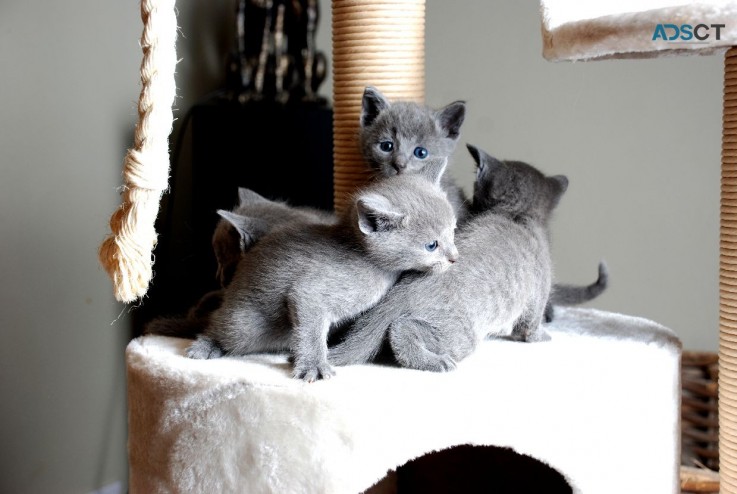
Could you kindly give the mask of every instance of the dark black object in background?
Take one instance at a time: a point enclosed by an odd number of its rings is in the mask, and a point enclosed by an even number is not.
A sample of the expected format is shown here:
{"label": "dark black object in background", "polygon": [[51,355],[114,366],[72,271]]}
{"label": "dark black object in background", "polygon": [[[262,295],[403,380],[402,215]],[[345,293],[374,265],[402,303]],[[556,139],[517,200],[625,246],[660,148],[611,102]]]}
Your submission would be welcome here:
{"label": "dark black object in background", "polygon": [[327,60],[323,53],[316,49],[315,38],[319,20],[319,0],[237,0],[236,11],[236,51],[231,54],[227,72],[228,90],[234,90],[240,102],[268,99],[280,102],[293,101],[312,101],[321,99],[317,92],[327,73]]}
{"label": "dark black object in background", "polygon": [[[235,0],[236,42],[226,68],[226,87],[191,109],[183,119],[172,156],[171,192],[165,196],[157,224],[159,241],[155,251],[154,277],[145,300],[133,313],[133,336],[140,336],[146,323],[155,317],[184,314],[208,291],[219,288],[215,279],[216,263],[210,240],[219,217],[216,209],[231,209],[237,204],[237,187],[247,187],[271,199],[283,199],[294,205],[306,205],[331,211],[333,202],[332,131],[332,110],[317,92],[326,75],[328,59],[314,47],[319,17],[318,0]],[[191,143],[191,153],[177,152]],[[189,128],[192,140],[183,140]],[[180,159],[191,154],[191,160]]]}
{"label": "dark black object in background", "polygon": [[272,101],[254,101],[244,104],[222,97],[216,97],[193,107],[190,114],[191,144],[191,181],[172,178],[172,193],[167,196],[158,222],[159,244],[155,251],[154,278],[147,297],[134,314],[134,336],[141,334],[145,323],[157,316],[184,314],[203,294],[219,287],[215,278],[216,263],[211,243],[212,234],[219,217],[216,209],[232,209],[237,203],[237,187],[247,187],[268,198],[285,200],[292,205],[310,206],[332,211],[333,201],[332,131],[332,109],[321,103],[282,104]]}

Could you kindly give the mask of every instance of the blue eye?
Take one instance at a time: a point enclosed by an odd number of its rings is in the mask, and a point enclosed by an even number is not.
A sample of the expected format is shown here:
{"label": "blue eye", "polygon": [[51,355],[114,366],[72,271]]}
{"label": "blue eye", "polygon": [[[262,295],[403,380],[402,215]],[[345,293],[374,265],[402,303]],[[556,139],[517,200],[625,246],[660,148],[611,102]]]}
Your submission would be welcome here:
{"label": "blue eye", "polygon": [[389,152],[393,150],[393,142],[391,141],[383,141],[379,143],[379,147],[381,151],[385,152]]}
{"label": "blue eye", "polygon": [[425,148],[421,147],[416,147],[413,152],[414,156],[420,159],[424,159],[428,156],[428,152]]}
{"label": "blue eye", "polygon": [[436,239],[435,241],[425,244],[425,249],[430,252],[431,252],[435,251],[438,246],[438,243]]}

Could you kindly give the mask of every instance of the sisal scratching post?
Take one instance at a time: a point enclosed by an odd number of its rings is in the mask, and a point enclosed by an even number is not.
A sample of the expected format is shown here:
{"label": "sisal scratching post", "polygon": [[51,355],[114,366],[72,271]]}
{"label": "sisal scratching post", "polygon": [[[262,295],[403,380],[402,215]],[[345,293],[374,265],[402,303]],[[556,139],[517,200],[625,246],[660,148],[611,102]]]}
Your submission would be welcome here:
{"label": "sisal scratching post", "polygon": [[333,71],[334,83],[334,204],[337,211],[341,211],[354,190],[368,180],[368,169],[359,152],[357,137],[363,90],[366,85],[374,85],[390,99],[403,99],[424,102],[424,46],[425,0],[332,0]]}
{"label": "sisal scratching post", "polygon": [[[726,49],[725,64],[721,197],[720,262],[720,338],[719,361],[719,455],[721,484],[719,492],[737,494],[737,391],[737,48],[731,48],[737,45],[737,1],[705,0],[689,3],[673,0],[644,0],[637,2],[600,2],[585,5],[575,0],[541,0],[543,20],[543,56],[551,61],[641,58],[680,55],[721,53]],[[694,42],[672,43],[655,38],[654,29],[661,24],[672,26],[690,22],[703,24],[712,30],[707,38]],[[712,27],[716,25],[723,26],[719,34]]]}
{"label": "sisal scratching post", "polygon": [[737,398],[735,394],[737,390],[737,48],[732,48],[726,53],[725,61],[721,199],[720,244],[720,338],[719,361],[719,416],[720,438],[719,444],[721,492],[737,493]]}
{"label": "sisal scratching post", "polygon": [[99,255],[101,263],[112,279],[116,299],[123,302],[132,302],[145,295],[152,276],[152,252],[158,238],[154,226],[162,193],[168,186],[169,162],[168,136],[171,132],[173,119],[172,107],[176,91],[174,76],[177,59],[175,49],[177,26],[175,11],[175,0],[141,0],[141,12],[144,28],[140,43],[144,55],[140,69],[142,86],[138,104],[138,121],[135,131],[133,148],[129,149],[124,161],[122,203],[112,216],[110,222],[112,232],[101,245]]}

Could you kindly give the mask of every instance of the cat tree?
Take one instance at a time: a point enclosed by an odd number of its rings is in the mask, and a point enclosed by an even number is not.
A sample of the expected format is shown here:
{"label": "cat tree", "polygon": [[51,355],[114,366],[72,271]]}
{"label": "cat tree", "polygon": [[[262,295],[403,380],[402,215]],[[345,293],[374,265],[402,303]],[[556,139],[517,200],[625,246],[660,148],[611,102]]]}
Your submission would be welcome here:
{"label": "cat tree", "polygon": [[[187,340],[146,335],[131,342],[127,350],[130,492],[361,492],[383,477],[386,472],[426,453],[463,444],[507,447],[535,458],[558,470],[577,493],[676,492],[678,488],[678,416],[680,343],[669,329],[643,319],[588,309],[564,309],[548,329],[553,341],[537,344],[489,341],[451,373],[439,374],[372,365],[343,367],[332,380],[308,384],[291,378],[291,367],[284,355],[259,355],[203,361],[184,358]],[[373,83],[391,98],[424,99],[424,0],[333,0],[333,18],[335,206],[341,210],[349,193],[366,179],[365,167],[358,154],[355,138],[363,86]],[[110,221],[113,233],[101,247],[100,258],[113,279],[117,299],[130,302],[144,296],[151,276],[151,252],[156,240],[153,223],[168,172],[167,137],[170,130],[176,26],[173,0],[143,0],[141,7],[144,24],[141,98],[135,140],[124,164],[123,204]]]}
{"label": "cat tree", "polygon": [[[721,493],[737,493],[737,396],[737,286],[737,95],[737,47],[737,3],[723,0],[709,0],[685,4],[671,0],[606,1],[584,4],[568,0],[541,0],[543,20],[543,55],[550,61],[580,61],[619,58],[645,58],[676,55],[721,53],[728,49],[725,56],[721,198],[720,253],[720,337],[719,360],[719,447]],[[700,39],[686,35],[676,37],[676,29],[685,24],[709,26],[700,28]],[[667,25],[667,29],[655,36],[658,24]]]}

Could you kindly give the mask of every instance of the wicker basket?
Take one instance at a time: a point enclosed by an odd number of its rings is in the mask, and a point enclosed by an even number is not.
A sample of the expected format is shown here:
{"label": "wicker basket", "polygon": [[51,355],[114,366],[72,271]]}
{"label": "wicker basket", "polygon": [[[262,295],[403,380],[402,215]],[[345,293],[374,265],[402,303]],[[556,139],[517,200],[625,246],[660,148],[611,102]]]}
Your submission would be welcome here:
{"label": "wicker basket", "polygon": [[718,357],[716,353],[684,351],[682,357],[682,393],[681,432],[682,436],[681,471],[681,484],[682,492],[713,493],[719,492],[719,478],[717,473],[719,466],[718,433]]}

